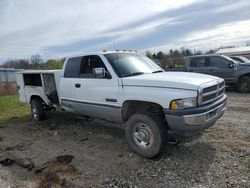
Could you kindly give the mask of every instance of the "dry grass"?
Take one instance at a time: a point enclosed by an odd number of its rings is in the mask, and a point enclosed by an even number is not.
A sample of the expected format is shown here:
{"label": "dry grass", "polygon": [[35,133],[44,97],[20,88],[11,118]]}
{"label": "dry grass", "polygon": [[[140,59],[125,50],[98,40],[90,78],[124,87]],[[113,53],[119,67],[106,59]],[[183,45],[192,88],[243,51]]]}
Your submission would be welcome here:
{"label": "dry grass", "polygon": [[0,96],[12,95],[16,95],[18,93],[17,90],[17,86],[16,84],[4,83],[0,83]]}

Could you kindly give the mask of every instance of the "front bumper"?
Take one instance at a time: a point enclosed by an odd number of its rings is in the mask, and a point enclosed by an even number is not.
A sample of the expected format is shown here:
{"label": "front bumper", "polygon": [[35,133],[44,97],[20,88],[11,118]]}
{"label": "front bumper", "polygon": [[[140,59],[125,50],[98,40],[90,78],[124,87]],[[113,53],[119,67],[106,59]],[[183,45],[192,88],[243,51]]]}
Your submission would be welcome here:
{"label": "front bumper", "polygon": [[223,97],[216,101],[212,103],[207,105],[194,108],[179,110],[174,110],[164,109],[165,117],[168,123],[169,128],[172,133],[176,135],[185,136],[194,135],[210,127],[215,124],[215,123],[224,113],[226,109],[227,96],[225,94]]}

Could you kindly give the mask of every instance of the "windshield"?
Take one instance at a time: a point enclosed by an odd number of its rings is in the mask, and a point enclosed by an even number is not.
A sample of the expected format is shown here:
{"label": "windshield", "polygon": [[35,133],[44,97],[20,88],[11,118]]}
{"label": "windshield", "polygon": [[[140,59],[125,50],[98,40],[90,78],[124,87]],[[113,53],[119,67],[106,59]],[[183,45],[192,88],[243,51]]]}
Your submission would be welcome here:
{"label": "windshield", "polygon": [[243,56],[239,56],[237,57],[242,60],[240,61],[243,63],[249,63],[250,61],[250,60]]}
{"label": "windshield", "polygon": [[127,53],[113,53],[109,54],[104,55],[110,63],[113,68],[119,77],[125,77],[134,76],[142,74],[155,73],[160,72],[164,72],[164,70],[159,66],[147,57],[143,55],[139,54]]}
{"label": "windshield", "polygon": [[230,61],[235,63],[239,61],[237,61],[235,60],[230,57],[225,55],[220,55],[223,57],[229,60]]}
{"label": "windshield", "polygon": [[240,63],[245,62],[240,59],[241,58],[235,57],[229,57],[232,59]]}

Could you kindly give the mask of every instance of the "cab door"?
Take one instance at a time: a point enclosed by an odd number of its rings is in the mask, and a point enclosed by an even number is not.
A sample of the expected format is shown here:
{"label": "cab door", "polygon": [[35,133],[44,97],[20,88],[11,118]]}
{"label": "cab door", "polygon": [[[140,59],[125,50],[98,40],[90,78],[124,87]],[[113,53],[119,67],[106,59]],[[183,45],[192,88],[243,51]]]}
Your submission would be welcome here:
{"label": "cab door", "polygon": [[234,68],[235,67],[230,66],[231,62],[228,60],[220,56],[211,56],[213,57],[209,57],[209,66],[210,74],[216,76],[223,78],[227,81],[233,80],[234,79],[234,75],[236,71]]}
{"label": "cab door", "polygon": [[[104,58],[100,56],[96,55],[89,55],[81,58],[81,60],[78,59],[78,65],[74,65],[78,69],[76,78],[62,78],[60,85],[65,85],[67,91],[63,92],[61,96],[62,104],[71,111],[79,114],[84,115],[106,119],[114,121],[121,121],[121,106],[117,103],[118,91],[118,78],[112,71],[110,66]],[[96,68],[104,68],[106,71],[106,76],[102,78],[96,78],[93,70]],[[67,63],[65,70],[66,72],[67,66],[72,66]]]}

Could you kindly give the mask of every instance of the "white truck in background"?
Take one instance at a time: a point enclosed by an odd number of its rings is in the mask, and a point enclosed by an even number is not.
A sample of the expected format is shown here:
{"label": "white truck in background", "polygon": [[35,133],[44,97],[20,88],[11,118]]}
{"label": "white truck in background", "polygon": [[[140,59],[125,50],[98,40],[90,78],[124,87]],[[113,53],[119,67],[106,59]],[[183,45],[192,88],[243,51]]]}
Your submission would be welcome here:
{"label": "white truck in background", "polygon": [[166,72],[160,67],[145,56],[138,53],[130,52],[125,52],[114,51],[110,52],[89,53],[66,58],[63,69],[59,70],[45,71],[33,70],[17,72],[17,82],[19,90],[20,100],[22,102],[30,103],[32,118],[39,121],[45,119],[45,113],[56,107],[75,114],[108,120],[113,122],[126,123],[126,138],[131,149],[140,156],[151,158],[161,153],[167,143],[168,134],[182,136],[193,135],[206,129],[214,124],[223,114],[226,108],[227,97],[224,92],[225,90],[225,83],[223,79],[217,77],[195,73],[179,72]]}

